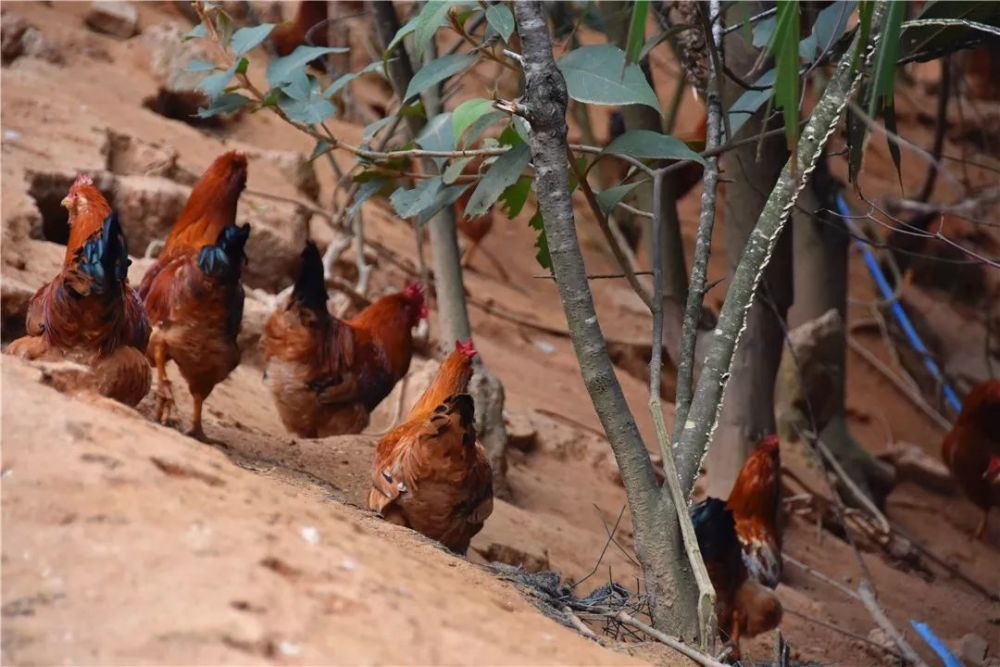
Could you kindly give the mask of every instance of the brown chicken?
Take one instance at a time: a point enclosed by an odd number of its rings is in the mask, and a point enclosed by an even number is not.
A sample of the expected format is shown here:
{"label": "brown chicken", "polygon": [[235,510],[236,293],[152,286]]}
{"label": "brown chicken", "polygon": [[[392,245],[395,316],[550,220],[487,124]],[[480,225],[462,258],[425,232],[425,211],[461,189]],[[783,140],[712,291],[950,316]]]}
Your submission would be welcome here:
{"label": "brown chicken", "polygon": [[244,301],[241,272],[245,260],[244,249],[250,230],[249,224],[235,226],[238,199],[245,186],[247,171],[246,157],[236,151],[219,156],[196,183],[186,204],[166,240],[163,250],[142,281],[140,289],[153,328],[147,352],[157,371],[157,395],[156,420],[163,422],[169,419],[173,404],[172,386],[166,375],[166,362],[174,360],[190,389],[194,404],[190,435],[203,440],[202,405],[216,385],[228,377],[241,360],[237,339],[241,324]]}
{"label": "brown chicken", "polygon": [[136,405],[150,389],[150,371],[144,355],[150,334],[149,324],[140,299],[128,284],[127,273],[130,262],[125,239],[115,213],[88,176],[79,176],[61,203],[68,209],[70,231],[62,270],[55,278],[36,292],[29,305],[26,320],[27,335],[10,344],[9,352],[23,358],[53,360],[66,359],[90,366],[95,387],[101,394],[130,405]]}
{"label": "brown chicken", "polygon": [[[324,47],[328,45],[328,37],[325,23],[328,17],[327,0],[304,0],[299,3],[295,16],[291,21],[283,23],[275,27],[271,33],[271,41],[278,56],[287,56],[300,46],[307,45]],[[309,63],[314,67],[323,70],[322,62],[319,58]]]}
{"label": "brown chicken", "polygon": [[456,348],[442,365],[435,379],[411,410],[406,421],[384,437],[377,446],[368,506],[393,523],[411,528],[441,543],[455,553],[465,554],[472,537],[478,533],[493,509],[492,472],[483,447],[476,439],[473,400],[466,392],[472,373],[472,359],[476,353],[471,340],[464,344],[456,341]]}
{"label": "brown chicken", "polygon": [[775,588],[780,581],[782,571],[780,519],[780,457],[778,436],[771,434],[761,439],[742,467],[728,499],[727,506],[732,512],[738,537],[742,545],[743,560],[752,578],[771,588]]}
{"label": "brown chicken", "polygon": [[734,659],[741,658],[740,641],[772,630],[780,624],[783,613],[783,608],[776,594],[748,575],[741,553],[742,551],[732,513],[720,499],[709,498],[691,508],[691,516],[700,550],[717,596],[716,606],[720,637],[732,647]]}
{"label": "brown chicken", "polygon": [[964,398],[962,410],[951,431],[943,440],[942,455],[944,461],[969,499],[983,510],[983,516],[975,532],[975,537],[980,540],[985,536],[990,508],[1000,505],[1000,380],[992,379],[978,385]]}
{"label": "brown chicken", "polygon": [[303,252],[300,273],[288,302],[271,314],[262,332],[261,345],[265,366],[265,382],[271,391],[284,426],[301,437],[315,437],[360,432],[368,425],[370,413],[392,390],[395,385],[408,371],[413,352],[412,329],[426,314],[422,289],[414,283],[398,293],[381,298],[351,320],[344,322],[329,314],[322,261],[317,247],[310,241]]}

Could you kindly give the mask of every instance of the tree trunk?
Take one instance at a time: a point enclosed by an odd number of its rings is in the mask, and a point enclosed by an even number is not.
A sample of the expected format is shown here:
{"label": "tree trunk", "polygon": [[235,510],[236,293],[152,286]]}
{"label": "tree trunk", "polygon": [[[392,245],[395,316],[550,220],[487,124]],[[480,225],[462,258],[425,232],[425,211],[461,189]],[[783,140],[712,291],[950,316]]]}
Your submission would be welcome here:
{"label": "tree trunk", "polygon": [[[762,211],[740,261],[729,282],[727,292],[691,405],[678,438],[677,461],[681,483],[688,491],[692,488],[706,450],[718,425],[721,403],[732,373],[735,353],[746,330],[754,298],[790,214],[832,135],[836,130],[849,100],[856,92],[877,40],[873,38],[867,46],[860,43],[860,33],[856,33],[848,50],[837,64],[835,72],[813,109],[799,139],[796,150],[784,168]],[[887,3],[880,1],[875,3],[872,19],[872,34],[878,36]],[[861,56],[862,67],[855,69],[856,56]]]}
{"label": "tree trunk", "polygon": [[[834,456],[863,492],[881,506],[893,483],[892,469],[873,458],[849,433],[845,419],[847,306],[849,236],[843,220],[838,216],[825,212],[837,210],[834,199],[838,186],[826,169],[825,158],[819,164],[811,186],[803,191],[798,208],[793,212],[795,301],[789,317],[795,326],[817,319],[832,309],[836,310],[844,323],[836,340],[833,359],[824,360],[834,368],[825,378],[833,381],[830,411],[833,415],[824,423],[818,424],[821,437]],[[807,387],[800,390],[803,395],[810,395]]]}
{"label": "tree trunk", "polygon": [[[455,340],[465,340],[471,335],[456,233],[454,210],[447,206],[428,222],[438,307],[438,317],[441,344],[446,349],[451,347]],[[507,469],[506,449],[507,435],[502,416],[505,396],[501,382],[487,367],[481,355],[477,355],[470,390],[475,402],[478,435],[488,455],[494,476],[494,494],[501,498],[511,498],[506,475]],[[400,26],[393,3],[374,0],[369,3],[375,17],[375,22],[381,43],[388,46]],[[414,73],[409,57],[400,44],[389,63],[390,75],[397,95],[401,100]],[[406,115],[406,121],[412,136],[417,137],[426,121],[414,115]],[[439,95],[428,95],[424,100],[427,117],[433,117],[438,111]],[[426,173],[435,174],[440,171],[434,161],[426,158],[421,164]]]}
{"label": "tree trunk", "polygon": [[540,2],[524,0],[513,4],[522,43],[525,74],[525,95],[519,102],[531,128],[530,148],[536,171],[534,184],[547,235],[554,274],[583,379],[619,466],[633,520],[636,553],[642,566],[655,626],[689,638],[697,634],[697,588],[681,542],[676,512],[668,498],[658,488],[651,461],[616,376],[596,314],[577,237],[568,178],[566,113],[568,97],[564,80],[554,62],[550,37]]}
{"label": "tree trunk", "polygon": [[[791,228],[778,241],[749,314],[743,339],[735,354],[730,382],[726,391],[719,426],[705,460],[707,491],[712,496],[726,499],[745,460],[760,436],[775,432],[774,405],[775,381],[784,342],[783,319],[792,299]],[[725,178],[725,249],[730,278],[738,265],[752,231],[787,159],[785,136],[774,136],[760,141],[758,158],[758,143],[752,143],[723,155]],[[760,52],[744,44],[742,33],[733,33],[725,39],[726,62],[731,69],[742,76],[752,68]],[[780,126],[780,120],[763,128],[763,109],[746,123],[736,138],[752,137],[764,130]],[[727,76],[722,79],[723,108],[728,108],[745,91]]]}

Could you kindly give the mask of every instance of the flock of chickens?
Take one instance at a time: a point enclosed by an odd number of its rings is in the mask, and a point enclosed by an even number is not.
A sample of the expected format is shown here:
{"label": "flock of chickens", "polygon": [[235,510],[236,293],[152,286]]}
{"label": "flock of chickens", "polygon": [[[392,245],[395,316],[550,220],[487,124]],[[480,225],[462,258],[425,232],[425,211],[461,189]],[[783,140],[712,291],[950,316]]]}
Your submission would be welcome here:
{"label": "flock of chickens", "polygon": [[[168,422],[174,407],[173,390],[165,368],[173,360],[187,384],[194,402],[190,435],[203,440],[202,409],[207,396],[240,364],[238,340],[245,300],[241,277],[250,225],[236,225],[237,204],[247,179],[247,159],[239,152],[220,155],[196,183],[162,250],[135,291],[127,281],[129,261],[125,236],[108,202],[87,175],[78,177],[61,204],[68,209],[70,230],[62,272],[33,296],[26,319],[27,335],[11,343],[8,352],[29,359],[68,359],[89,366],[96,391],[134,407],[150,392],[152,365],[156,370],[156,421]],[[290,297],[270,315],[261,337],[266,381],[285,427],[298,435],[311,438],[360,432],[368,425],[370,413],[408,372],[413,352],[412,328],[428,314],[419,284],[379,299],[351,320],[343,321],[329,314],[323,268],[318,249],[310,242],[303,251],[301,271]],[[392,522],[413,528],[462,554],[492,511],[492,471],[475,433],[473,402],[467,391],[476,351],[471,341],[458,343],[405,421],[380,440],[376,453],[368,506]]]}
{"label": "flock of chickens", "polygon": [[[70,229],[62,271],[33,295],[27,314],[25,336],[11,343],[8,352],[29,359],[68,359],[89,366],[96,391],[133,407],[151,390],[151,366],[156,368],[156,421],[169,421],[175,401],[165,365],[173,359],[193,396],[192,436],[204,439],[201,413],[207,396],[240,364],[238,341],[244,302],[241,274],[250,227],[236,224],[237,203],[247,180],[247,159],[238,151],[219,155],[197,182],[155,262],[135,290],[128,283],[129,260],[125,237],[114,211],[87,175],[78,176],[61,204],[68,209]],[[265,380],[285,428],[305,438],[362,432],[372,411],[408,372],[413,352],[412,330],[427,314],[422,287],[414,284],[376,301],[352,319],[343,321],[330,313],[321,255],[315,244],[307,242],[292,294],[269,316],[261,336]],[[475,432],[474,403],[467,392],[476,351],[471,341],[458,342],[404,422],[382,437],[376,450],[367,505],[388,521],[414,529],[462,555],[493,510],[492,470]],[[720,634],[738,650],[739,640],[775,628],[783,611],[773,590],[781,579],[779,440],[773,435],[763,438],[745,464],[727,501],[711,498],[691,508],[691,515],[702,552],[717,594]],[[985,511],[975,535],[984,536],[989,508],[1000,503],[1000,380],[990,380],[971,391],[954,428],[944,441],[943,457],[969,497]]]}
{"label": "flock of chickens", "polygon": [[[27,335],[11,343],[8,352],[27,359],[70,360],[90,366],[94,388],[101,394],[135,407],[151,389],[151,367],[156,367],[155,420],[166,424],[174,410],[173,390],[165,368],[173,359],[194,398],[190,435],[204,440],[202,412],[205,399],[240,363],[239,335],[244,301],[241,273],[250,226],[236,224],[237,205],[247,179],[247,158],[238,151],[219,155],[196,183],[159,256],[135,290],[128,283],[129,260],[125,236],[111,207],[87,175],[78,176],[62,203],[69,213],[70,230],[62,271],[32,297],[26,320]],[[292,293],[267,319],[260,342],[265,364],[264,378],[285,428],[305,439],[360,432],[368,426],[370,413],[408,372],[413,352],[412,330],[427,314],[422,286],[415,284],[380,299],[348,321],[330,314],[323,266],[318,247],[308,241]],[[412,528],[462,555],[493,510],[492,470],[476,437],[473,400],[467,392],[476,351],[471,340],[458,342],[404,422],[380,439],[375,454],[367,506],[391,522]],[[773,590],[781,580],[780,462],[778,437],[772,435],[762,439],[742,469],[727,501],[709,498],[690,509],[698,541],[718,598],[719,632],[739,656],[739,639],[770,631],[780,623],[783,607]],[[990,380],[970,392],[953,429],[944,442],[942,456],[966,493],[985,512],[975,535],[984,536],[990,507],[1000,505],[1000,380]],[[286,50],[284,40],[297,46],[307,28],[325,18],[326,2],[302,2],[295,20],[274,30],[279,54]],[[473,244],[464,264],[493,223],[489,215],[474,224],[459,216],[461,228]],[[675,182],[679,197],[700,180],[700,170],[694,163]],[[612,116],[611,136],[622,132],[621,116]]]}

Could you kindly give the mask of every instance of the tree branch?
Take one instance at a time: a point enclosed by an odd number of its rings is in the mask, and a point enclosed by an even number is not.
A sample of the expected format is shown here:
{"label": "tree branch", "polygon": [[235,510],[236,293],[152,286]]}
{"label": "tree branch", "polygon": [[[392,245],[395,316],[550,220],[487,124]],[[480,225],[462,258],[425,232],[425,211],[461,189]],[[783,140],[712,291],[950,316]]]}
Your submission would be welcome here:
{"label": "tree branch", "polygon": [[[834,132],[849,101],[860,82],[864,67],[852,77],[851,58],[843,57],[806,125],[796,151],[784,168],[748,241],[742,257],[732,277],[721,312],[712,344],[708,351],[695,394],[688,411],[679,422],[678,466],[682,485],[689,494],[710,440],[717,426],[725,390],[730,374],[735,351],[744,332],[753,297],[779,237],[800,193],[806,185],[827,142]],[[877,40],[868,45],[861,44],[859,35],[854,38],[851,50],[867,49],[866,57],[870,55]],[[879,26],[885,9],[885,2],[876,4],[873,26]]]}
{"label": "tree branch", "polygon": [[[691,276],[683,318],[677,377],[675,408],[674,442],[678,442],[685,426],[693,395],[693,380],[697,335],[704,295],[713,228],[716,214],[717,187],[719,179],[718,156],[712,155],[707,158],[703,176],[703,184],[699,225],[696,237]],[[706,151],[712,151],[720,145],[722,121],[721,97],[716,60],[710,58],[706,91],[707,116],[706,137]],[[710,37],[718,52],[722,36],[721,22],[714,22]],[[719,2],[713,0],[710,11],[717,13]]]}

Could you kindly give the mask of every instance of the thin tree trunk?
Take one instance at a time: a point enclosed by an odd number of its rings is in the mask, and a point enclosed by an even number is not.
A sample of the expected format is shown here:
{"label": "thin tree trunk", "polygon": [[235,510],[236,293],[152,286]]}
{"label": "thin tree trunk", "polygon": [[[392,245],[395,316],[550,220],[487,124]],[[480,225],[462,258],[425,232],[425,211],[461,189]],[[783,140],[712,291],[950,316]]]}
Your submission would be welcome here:
{"label": "thin tree trunk", "polygon": [[[861,45],[857,34],[849,50],[839,62],[834,74],[812,112],[799,140],[796,153],[785,167],[763,210],[736,269],[731,278],[714,336],[678,443],[678,467],[682,484],[690,491],[702,462],[702,458],[718,424],[722,399],[733,371],[734,354],[746,330],[754,297],[786,223],[798,197],[808,181],[829,139],[835,131],[850,98],[856,92],[864,66],[855,73],[851,71],[852,54],[864,48],[864,64],[873,50],[876,38],[867,45]],[[875,6],[872,22],[872,35],[878,35],[886,3],[880,0]]]}
{"label": "thin tree trunk", "polygon": [[[850,434],[845,421],[847,301],[849,236],[843,220],[838,216],[824,212],[836,210],[834,199],[838,185],[826,169],[824,156],[818,166],[811,186],[803,191],[798,208],[793,212],[795,302],[790,314],[793,327],[817,319],[832,309],[836,310],[845,324],[840,330],[831,359],[823,359],[834,368],[825,378],[834,381],[829,398],[832,402],[830,409],[821,411],[832,416],[826,422],[817,425],[822,439],[839,463],[863,492],[881,506],[893,483],[892,470],[873,458]],[[808,387],[802,387],[799,392],[804,396],[813,394]]]}
{"label": "thin tree trunk", "polygon": [[[454,341],[468,339],[471,335],[456,233],[454,210],[447,206],[428,222],[438,306],[438,317],[441,343],[445,347],[451,347]],[[474,376],[469,388],[476,405],[477,432],[490,460],[494,477],[494,494],[501,498],[510,498],[510,491],[506,476],[507,468],[506,450],[507,436],[502,416],[505,396],[502,384],[486,365],[481,355],[477,355],[474,365]],[[387,46],[400,28],[393,3],[374,0],[370,4],[381,43]],[[399,45],[394,58],[389,60],[390,75],[397,94],[401,99],[414,73],[410,60],[405,50]],[[411,114],[405,117],[412,136],[416,137],[425,124],[424,120]],[[429,118],[440,111],[435,107],[440,97],[433,95],[425,98],[425,109]],[[440,173],[437,166],[430,158],[421,162],[425,172],[431,174]]]}
{"label": "thin tree trunk", "polygon": [[[763,277],[763,294],[757,293],[748,317],[745,334],[733,360],[732,377],[726,392],[718,429],[705,461],[707,493],[726,499],[745,460],[760,436],[775,432],[774,405],[774,386],[784,341],[783,319],[792,299],[792,273],[790,227],[779,240]],[[751,234],[787,159],[786,143],[784,136],[774,136],[729,152],[723,158],[725,174],[728,180],[725,186],[725,250],[730,277],[734,273]],[[759,55],[758,51],[744,43],[742,32],[730,35],[725,41],[727,66],[741,76],[752,69]],[[780,125],[780,120],[764,126],[762,109],[746,123],[737,138],[751,137]],[[728,108],[745,91],[728,77],[724,77],[722,89],[724,108]]]}
{"label": "thin tree trunk", "polygon": [[651,461],[616,376],[596,314],[577,237],[568,178],[566,113],[568,97],[564,80],[554,62],[549,32],[539,1],[520,1],[513,5],[522,42],[525,74],[525,95],[520,101],[531,127],[530,149],[536,172],[535,187],[547,236],[554,274],[585,385],[607,435],[620,471],[632,516],[635,535],[635,551],[641,563],[655,626],[690,638],[697,634],[697,589],[681,543],[676,513],[668,498],[658,488]]}

